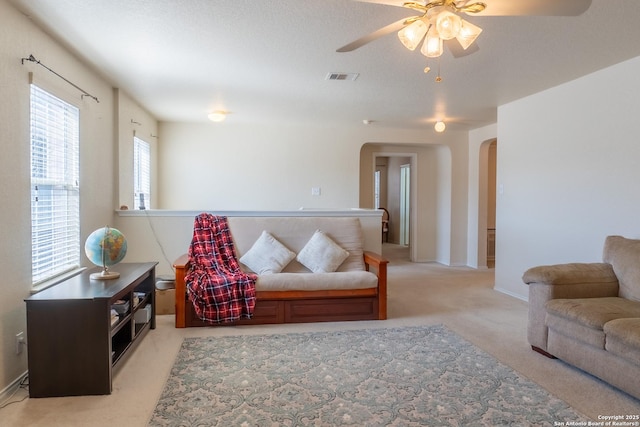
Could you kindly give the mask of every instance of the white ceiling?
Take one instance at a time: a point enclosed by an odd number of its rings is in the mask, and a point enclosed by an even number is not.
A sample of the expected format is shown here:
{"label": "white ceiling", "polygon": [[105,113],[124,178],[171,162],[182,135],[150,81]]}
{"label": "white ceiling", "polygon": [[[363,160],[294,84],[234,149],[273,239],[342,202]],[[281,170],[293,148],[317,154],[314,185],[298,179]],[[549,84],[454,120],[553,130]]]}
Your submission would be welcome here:
{"label": "white ceiling", "polygon": [[[435,82],[439,62],[406,50],[393,33],[350,53],[336,53],[336,49],[364,35],[415,12],[399,7],[345,0],[9,0],[104,75],[116,87],[123,89],[162,121],[206,122],[208,112],[219,108],[232,112],[227,120],[242,123],[269,121],[340,123],[360,123],[365,119],[374,120],[373,125],[409,128],[431,127],[437,119],[445,119],[449,129],[473,129],[496,121],[497,106],[540,91],[640,55],[640,0],[594,0],[588,11],[577,17],[466,17],[484,30],[478,39],[479,51],[461,58],[453,58],[447,50],[440,60],[442,83]],[[329,72],[360,73],[357,81],[326,81]],[[41,52],[28,52],[47,65]],[[433,68],[427,75],[422,72],[427,63]]]}

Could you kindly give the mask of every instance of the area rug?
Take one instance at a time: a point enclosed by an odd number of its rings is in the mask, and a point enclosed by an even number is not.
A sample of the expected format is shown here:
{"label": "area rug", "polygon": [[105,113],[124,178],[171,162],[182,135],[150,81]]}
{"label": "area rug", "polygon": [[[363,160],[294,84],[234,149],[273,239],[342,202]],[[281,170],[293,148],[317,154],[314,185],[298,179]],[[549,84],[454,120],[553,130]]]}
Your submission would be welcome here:
{"label": "area rug", "polygon": [[270,335],[188,338],[184,340],[163,392],[150,420],[150,426],[481,426],[542,426],[585,419],[563,402],[443,326],[429,326]]}

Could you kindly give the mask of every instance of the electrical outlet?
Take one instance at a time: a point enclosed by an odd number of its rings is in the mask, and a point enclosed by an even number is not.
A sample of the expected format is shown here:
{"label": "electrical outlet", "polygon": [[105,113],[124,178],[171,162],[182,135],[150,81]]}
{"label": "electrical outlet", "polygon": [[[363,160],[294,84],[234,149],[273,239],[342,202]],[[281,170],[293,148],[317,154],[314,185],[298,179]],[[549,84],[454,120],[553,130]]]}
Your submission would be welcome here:
{"label": "electrical outlet", "polygon": [[24,332],[19,332],[16,336],[16,345],[15,350],[17,355],[22,353],[22,348],[25,343],[24,336]]}

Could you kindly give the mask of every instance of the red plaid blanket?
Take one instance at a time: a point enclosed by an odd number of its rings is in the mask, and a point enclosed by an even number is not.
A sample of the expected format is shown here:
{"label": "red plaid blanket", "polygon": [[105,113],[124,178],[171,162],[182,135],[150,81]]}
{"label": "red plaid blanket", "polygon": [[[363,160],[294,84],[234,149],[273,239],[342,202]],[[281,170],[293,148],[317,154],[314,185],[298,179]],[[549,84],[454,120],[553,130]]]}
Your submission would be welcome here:
{"label": "red plaid blanket", "polygon": [[243,318],[251,318],[255,305],[255,284],[257,276],[244,273],[240,268],[235,253],[234,246],[226,217],[202,213],[195,218],[193,238],[188,252],[190,267],[185,277],[185,282],[196,313],[202,320],[213,323],[230,322]]}

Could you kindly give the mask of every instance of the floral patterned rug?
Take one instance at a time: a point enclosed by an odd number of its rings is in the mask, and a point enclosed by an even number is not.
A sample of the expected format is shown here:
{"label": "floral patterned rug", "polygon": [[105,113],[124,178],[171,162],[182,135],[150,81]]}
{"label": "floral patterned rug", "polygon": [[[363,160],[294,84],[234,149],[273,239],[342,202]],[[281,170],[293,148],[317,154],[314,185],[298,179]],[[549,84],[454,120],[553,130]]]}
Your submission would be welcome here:
{"label": "floral patterned rug", "polygon": [[184,340],[168,380],[150,421],[151,426],[472,426],[551,426],[558,422],[586,420],[565,403],[444,327],[433,326],[249,336],[190,338]]}

